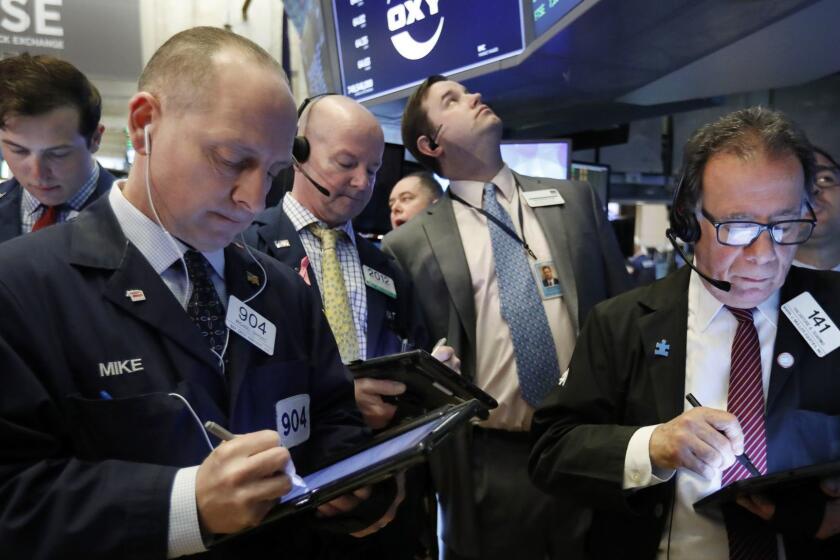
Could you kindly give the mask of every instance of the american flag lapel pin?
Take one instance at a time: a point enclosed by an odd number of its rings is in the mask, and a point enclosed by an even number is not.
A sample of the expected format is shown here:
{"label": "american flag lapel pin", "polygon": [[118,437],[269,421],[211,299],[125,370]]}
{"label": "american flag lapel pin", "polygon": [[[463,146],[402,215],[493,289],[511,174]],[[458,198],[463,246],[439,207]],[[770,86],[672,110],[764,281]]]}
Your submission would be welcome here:
{"label": "american flag lapel pin", "polygon": [[135,303],[145,301],[146,299],[145,295],[143,291],[138,289],[130,289],[125,292],[126,297],[130,299],[130,301]]}

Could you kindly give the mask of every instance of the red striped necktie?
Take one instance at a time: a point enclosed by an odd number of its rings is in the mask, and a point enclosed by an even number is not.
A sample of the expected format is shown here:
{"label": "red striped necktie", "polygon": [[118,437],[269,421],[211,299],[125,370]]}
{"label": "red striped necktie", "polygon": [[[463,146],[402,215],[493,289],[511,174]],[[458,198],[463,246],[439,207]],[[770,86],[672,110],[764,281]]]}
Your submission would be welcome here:
{"label": "red striped necktie", "polygon": [[[763,389],[760,345],[756,328],[753,322],[753,310],[726,307],[739,321],[731,349],[731,362],[727,406],[728,411],[737,417],[744,433],[744,450],[762,475],[767,473],[767,448],[765,424],[765,402]],[[775,559],[777,555],[777,545],[774,533],[748,511],[737,509],[730,514],[724,511],[729,543],[730,559]],[[749,472],[737,462],[722,473],[722,487],[735,481],[750,477]]]}

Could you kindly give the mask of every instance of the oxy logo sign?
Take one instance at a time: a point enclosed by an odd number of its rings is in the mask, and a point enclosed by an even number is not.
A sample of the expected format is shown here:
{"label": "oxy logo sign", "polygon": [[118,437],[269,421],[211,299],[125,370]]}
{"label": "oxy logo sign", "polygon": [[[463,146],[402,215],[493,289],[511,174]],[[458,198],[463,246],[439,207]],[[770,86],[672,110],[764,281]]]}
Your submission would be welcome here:
{"label": "oxy logo sign", "polygon": [[[439,0],[408,0],[403,2],[399,2],[389,8],[387,12],[388,31],[397,32],[391,36],[391,40],[398,53],[403,57],[410,60],[419,60],[425,57],[433,50],[439,39],[443,28],[445,18],[441,15],[435,32],[432,37],[424,41],[417,41],[411,35],[407,27],[426,18],[428,13],[428,17],[439,15]],[[387,0],[387,4],[391,5],[391,0]]]}
{"label": "oxy logo sign", "polygon": [[0,44],[33,47],[64,49],[64,30],[61,24],[61,14],[62,0],[0,0]]}

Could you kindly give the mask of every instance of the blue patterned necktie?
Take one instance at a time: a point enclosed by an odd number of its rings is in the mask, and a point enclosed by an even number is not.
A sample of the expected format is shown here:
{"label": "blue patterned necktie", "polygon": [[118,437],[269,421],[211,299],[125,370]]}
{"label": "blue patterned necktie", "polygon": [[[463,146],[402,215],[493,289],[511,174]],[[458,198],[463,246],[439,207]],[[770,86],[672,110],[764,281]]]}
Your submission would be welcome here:
{"label": "blue patterned necktie", "polygon": [[202,254],[194,250],[189,250],[184,253],[187,270],[192,287],[190,298],[187,308],[188,314],[201,333],[207,340],[210,347],[217,355],[221,355],[224,347],[227,330],[225,323],[225,310],[209,274],[209,263]]}
{"label": "blue patterned necktie", "polygon": [[[524,400],[535,408],[553,387],[557,386],[559,379],[559,369],[554,342],[543,304],[522,243],[511,236],[491,220],[488,220],[498,285],[502,318],[507,322],[511,333],[520,387]],[[487,183],[484,188],[483,209],[508,227],[511,231],[515,231],[511,218],[495,197],[495,184]]]}

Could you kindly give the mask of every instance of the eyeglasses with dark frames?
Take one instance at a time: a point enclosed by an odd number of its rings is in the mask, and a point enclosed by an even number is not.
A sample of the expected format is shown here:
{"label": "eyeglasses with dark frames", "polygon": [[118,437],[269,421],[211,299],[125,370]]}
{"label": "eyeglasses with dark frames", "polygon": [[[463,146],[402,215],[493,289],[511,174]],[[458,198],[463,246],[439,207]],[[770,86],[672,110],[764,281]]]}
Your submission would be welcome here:
{"label": "eyeglasses with dark frames", "polygon": [[774,243],[781,245],[798,245],[806,242],[810,237],[817,222],[813,209],[809,203],[805,201],[806,206],[811,216],[811,219],[796,219],[782,220],[766,223],[742,220],[727,220],[723,221],[717,220],[701,207],[701,212],[704,218],[710,222],[715,228],[718,242],[726,246],[739,247],[745,247],[751,245],[766,229]]}

